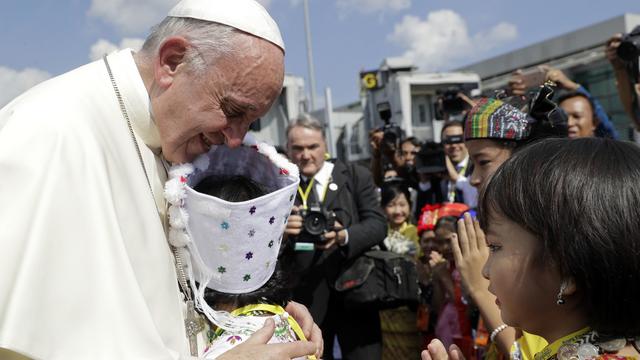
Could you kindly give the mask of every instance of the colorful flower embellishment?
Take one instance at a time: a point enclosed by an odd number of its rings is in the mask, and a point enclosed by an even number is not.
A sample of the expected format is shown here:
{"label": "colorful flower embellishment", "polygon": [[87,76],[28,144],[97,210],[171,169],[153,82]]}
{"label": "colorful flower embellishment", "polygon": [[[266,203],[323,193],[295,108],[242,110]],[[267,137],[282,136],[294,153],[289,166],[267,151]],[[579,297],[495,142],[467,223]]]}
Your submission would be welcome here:
{"label": "colorful flower embellishment", "polygon": [[281,168],[280,167],[280,172],[279,170],[280,175],[289,175],[289,171],[287,169]]}
{"label": "colorful flower embellishment", "polygon": [[187,182],[187,178],[184,176],[180,176],[179,181],[184,184],[185,183]]}
{"label": "colorful flower embellishment", "polygon": [[269,223],[269,224],[273,224],[275,220],[275,218],[273,215],[271,218],[270,216]]}
{"label": "colorful flower embellishment", "polygon": [[226,230],[230,229],[229,228],[229,223],[227,221],[223,221],[220,225],[221,229]]}
{"label": "colorful flower embellishment", "polygon": [[251,275],[249,274],[245,274],[243,277],[243,281],[247,282],[251,279]]}
{"label": "colorful flower embellishment", "polygon": [[228,342],[232,345],[233,345],[237,342],[241,342],[242,341],[242,337],[238,335],[231,335],[225,340]]}
{"label": "colorful flower embellishment", "polygon": [[248,260],[251,260],[253,258],[253,254],[251,251],[245,254],[245,258]]}

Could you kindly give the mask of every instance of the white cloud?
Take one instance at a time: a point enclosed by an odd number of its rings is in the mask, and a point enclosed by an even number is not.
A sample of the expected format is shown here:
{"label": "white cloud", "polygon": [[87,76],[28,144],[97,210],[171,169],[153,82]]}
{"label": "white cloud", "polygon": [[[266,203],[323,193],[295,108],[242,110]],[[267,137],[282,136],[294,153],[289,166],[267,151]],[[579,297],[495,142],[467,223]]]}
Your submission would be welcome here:
{"label": "white cloud", "polygon": [[411,0],[337,0],[336,5],[342,14],[352,11],[356,11],[362,13],[375,13],[389,10],[393,11],[397,11],[409,8],[411,5]]}
{"label": "white cloud", "polygon": [[130,48],[136,51],[140,49],[144,43],[144,39],[136,38],[125,38],[121,40],[119,46],[104,39],[101,39],[92,45],[90,50],[89,59],[93,61],[102,58],[104,55],[120,49]]}
{"label": "white cloud", "polygon": [[468,32],[466,21],[458,14],[451,10],[440,10],[429,13],[424,20],[414,16],[407,15],[396,25],[393,33],[387,39],[407,49],[403,55],[411,59],[424,70],[429,71],[441,70],[459,64],[462,60],[467,63],[492,49],[515,39],[519,35],[516,26],[510,23],[502,22],[485,31],[481,31],[472,35]]}
{"label": "white cloud", "polygon": [[114,26],[119,30],[126,34],[135,34],[146,33],[152,25],[154,25],[163,19],[167,13],[178,1],[176,0],[92,0],[88,14],[101,19]]}
{"label": "white cloud", "polygon": [[[124,34],[146,34],[150,27],[160,22],[167,14],[172,7],[177,4],[179,0],[91,0],[91,6],[87,15],[102,19],[107,23],[113,25]],[[272,0],[256,0],[267,9],[271,5]]]}
{"label": "white cloud", "polygon": [[15,70],[4,66],[0,66],[0,90],[0,107],[5,105],[19,95],[33,86],[51,77],[51,74],[45,71],[33,68],[27,68],[21,71]]}

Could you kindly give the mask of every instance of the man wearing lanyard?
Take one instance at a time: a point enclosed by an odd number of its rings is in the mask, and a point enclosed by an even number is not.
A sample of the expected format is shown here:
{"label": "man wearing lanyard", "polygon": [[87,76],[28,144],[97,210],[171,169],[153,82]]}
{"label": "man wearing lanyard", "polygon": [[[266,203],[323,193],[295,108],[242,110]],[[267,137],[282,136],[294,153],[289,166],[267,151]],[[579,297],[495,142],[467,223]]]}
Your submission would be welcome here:
{"label": "man wearing lanyard", "polygon": [[[288,238],[286,251],[294,251],[295,267],[294,273],[298,280],[294,292],[294,299],[308,306],[316,322],[320,324],[325,342],[324,359],[333,359],[332,353],[334,336],[338,337],[344,359],[381,359],[381,338],[378,312],[370,309],[345,310],[341,295],[333,289],[335,280],[346,262],[359,256],[368,249],[382,241],[386,235],[386,222],[378,203],[371,173],[364,167],[347,165],[339,161],[330,162],[325,160],[326,147],[322,123],[306,114],[291,123],[287,129],[287,151],[291,161],[300,168],[301,182],[294,210],[289,218],[285,232]],[[335,213],[335,224],[333,229],[328,229],[321,235],[314,237],[303,231],[303,214],[312,208],[319,209],[330,217]]]}
{"label": "man wearing lanyard", "polygon": [[454,171],[449,170],[451,180],[446,182],[446,186],[447,202],[453,202],[464,203],[474,209],[477,205],[477,191],[469,182],[469,177],[472,171],[470,161],[466,147],[463,141],[463,123],[459,121],[454,120],[445,122],[442,131],[442,142],[444,145],[444,150],[446,155],[453,165]]}

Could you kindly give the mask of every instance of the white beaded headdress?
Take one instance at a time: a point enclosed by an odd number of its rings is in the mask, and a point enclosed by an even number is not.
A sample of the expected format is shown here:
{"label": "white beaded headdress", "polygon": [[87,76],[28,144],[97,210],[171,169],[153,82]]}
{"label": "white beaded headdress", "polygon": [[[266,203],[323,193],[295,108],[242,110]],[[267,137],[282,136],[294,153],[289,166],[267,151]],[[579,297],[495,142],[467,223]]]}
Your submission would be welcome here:
{"label": "white beaded headdress", "polygon": [[[174,166],[169,171],[169,179],[165,186],[165,196],[170,204],[169,211],[170,228],[169,241],[178,251],[179,255],[186,264],[196,306],[215,324],[228,330],[237,329],[238,321],[225,312],[214,311],[204,300],[205,287],[226,293],[239,294],[257,290],[267,282],[274,271],[287,219],[293,205],[299,181],[298,168],[275,150],[273,146],[246,138],[244,145],[233,149],[223,145],[212,146],[208,153],[199,156],[193,163]],[[266,189],[266,194],[257,198],[241,202],[230,202],[198,192],[192,188],[209,176],[225,178],[233,176],[241,176],[251,179]],[[256,330],[263,324],[239,324],[244,328]]]}

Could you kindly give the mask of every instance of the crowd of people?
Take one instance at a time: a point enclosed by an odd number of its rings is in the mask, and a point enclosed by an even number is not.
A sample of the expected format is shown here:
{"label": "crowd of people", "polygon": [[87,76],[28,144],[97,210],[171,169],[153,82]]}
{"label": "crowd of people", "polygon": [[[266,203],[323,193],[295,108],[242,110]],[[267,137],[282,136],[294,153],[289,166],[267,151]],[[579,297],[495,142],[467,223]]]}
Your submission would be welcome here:
{"label": "crowd of people", "polygon": [[[321,122],[306,113],[290,121],[282,151],[246,134],[250,124],[268,111],[283,83],[285,47],[277,26],[263,7],[253,0],[181,0],[152,31],[141,51],[121,50],[37,86],[0,109],[0,170],[2,174],[0,224],[4,260],[0,265],[0,357],[4,359],[415,359],[618,360],[640,358],[640,186],[640,148],[633,142],[622,141],[599,101],[560,70],[543,65],[544,82],[533,84],[517,70],[505,90],[493,97],[460,97],[465,105],[459,114],[446,114],[438,143],[413,137],[387,136],[383,127],[370,132],[371,160],[368,167],[330,158]],[[620,99],[640,142],[640,115],[637,65],[617,56],[623,35],[615,34],[604,46],[616,77]]]}

